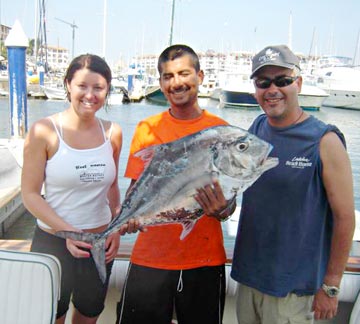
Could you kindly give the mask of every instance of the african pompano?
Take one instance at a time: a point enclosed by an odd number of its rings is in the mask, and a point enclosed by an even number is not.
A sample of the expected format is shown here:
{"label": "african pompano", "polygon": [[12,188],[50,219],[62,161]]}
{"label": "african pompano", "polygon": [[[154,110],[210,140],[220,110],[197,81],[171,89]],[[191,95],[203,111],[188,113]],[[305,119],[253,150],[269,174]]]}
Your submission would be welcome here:
{"label": "african pompano", "polygon": [[107,236],[116,231],[131,218],[137,219],[142,226],[176,223],[182,224],[184,228],[179,239],[183,239],[189,234],[196,222],[204,214],[201,208],[194,198],[197,189],[211,183],[217,178],[228,201],[248,188],[266,171],[278,164],[278,158],[269,158],[268,156],[273,146],[237,126],[214,126],[169,143],[148,147],[135,154],[145,162],[145,169],[124,200],[119,215],[115,217],[104,232],[95,234],[89,233],[60,231],[55,234],[60,237],[89,242],[93,245],[91,252],[103,283],[106,279],[105,262],[105,241]]}

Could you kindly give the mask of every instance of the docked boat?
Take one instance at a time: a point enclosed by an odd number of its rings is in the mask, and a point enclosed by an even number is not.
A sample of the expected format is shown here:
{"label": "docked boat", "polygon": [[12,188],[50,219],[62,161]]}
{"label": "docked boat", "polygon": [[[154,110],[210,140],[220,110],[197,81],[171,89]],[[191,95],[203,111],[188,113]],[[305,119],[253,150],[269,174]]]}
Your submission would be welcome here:
{"label": "docked boat", "polygon": [[[254,96],[255,90],[253,83],[250,79],[245,81],[241,81],[237,83],[231,83],[222,89],[220,95],[220,102],[225,106],[256,108],[259,106]],[[326,91],[314,85],[303,83],[301,92],[299,94],[299,105],[305,110],[319,110],[322,105],[326,99],[330,96]]]}
{"label": "docked boat", "polygon": [[223,87],[219,97],[221,107],[227,107],[260,108],[254,96],[255,89],[253,83],[250,81],[242,81],[244,82],[231,83]]}
{"label": "docked boat", "polygon": [[108,105],[112,106],[117,105],[121,105],[125,102],[129,102],[130,100],[128,93],[127,86],[128,86],[126,81],[122,78],[113,78],[111,82],[111,87],[110,94],[108,97],[107,101]]}
{"label": "docked boat", "polygon": [[329,97],[329,94],[324,90],[314,85],[304,84],[303,83],[302,88],[302,89],[298,96],[299,100],[299,105],[305,110],[319,110],[323,104],[325,100]]}
{"label": "docked boat", "polygon": [[0,89],[0,96],[3,96],[4,97],[9,95],[9,92],[1,88]]}
{"label": "docked boat", "polygon": [[148,100],[153,103],[160,105],[166,105],[169,103],[161,90],[161,89],[159,85],[151,84],[153,85],[147,85],[145,89],[145,99]]}
{"label": "docked boat", "polygon": [[124,93],[122,92],[111,92],[107,100],[108,105],[112,106],[117,105],[122,105],[123,103],[124,97]]}
{"label": "docked boat", "polygon": [[45,94],[47,98],[47,99],[54,100],[65,100],[66,98],[66,92],[63,85],[59,84],[54,84],[56,85],[47,85],[41,86],[41,89]]}
{"label": "docked boat", "polygon": [[220,107],[227,107],[250,108],[254,108],[258,109],[259,106],[254,96],[255,88],[253,82],[250,78],[250,70],[246,70],[238,72],[230,73],[224,73],[219,75],[219,87],[221,88],[219,96]]}
{"label": "docked boat", "polygon": [[209,97],[213,100],[220,101],[220,97],[222,89],[218,86],[219,87],[215,87],[210,93]]}
{"label": "docked boat", "polygon": [[[45,94],[47,98],[47,99],[54,100],[65,100],[66,98],[66,93],[64,87],[60,86],[44,86],[40,87]],[[124,97],[124,92],[126,92],[126,89],[118,89],[112,88],[112,89],[108,98],[108,103],[110,106],[115,105],[120,105],[123,103]]]}
{"label": "docked boat", "polygon": [[209,98],[214,90],[218,87],[218,81],[216,75],[212,74],[208,75],[205,75],[202,83],[199,87],[198,97],[203,98]]}
{"label": "docked boat", "polygon": [[314,72],[317,77],[317,86],[326,91],[330,95],[323,101],[323,106],[329,106],[338,108],[360,110],[360,70],[354,67],[338,66],[331,66],[331,67],[320,69]]}

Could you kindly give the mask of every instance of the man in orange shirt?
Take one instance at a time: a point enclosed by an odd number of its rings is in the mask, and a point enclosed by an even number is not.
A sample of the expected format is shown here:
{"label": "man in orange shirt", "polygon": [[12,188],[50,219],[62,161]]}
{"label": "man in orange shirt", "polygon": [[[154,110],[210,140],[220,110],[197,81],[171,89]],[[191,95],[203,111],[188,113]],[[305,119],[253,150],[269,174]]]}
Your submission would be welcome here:
{"label": "man in orange shirt", "polygon": [[[220,221],[230,216],[236,206],[236,202],[227,202],[220,186],[216,181],[214,184],[200,189],[196,198],[207,216],[201,218],[187,237],[180,241],[181,225],[173,224],[149,227],[146,232],[140,232],[136,241],[131,258],[128,274],[117,312],[117,323],[143,323],[170,324],[174,309],[179,324],[183,323],[188,324],[197,323],[218,324],[222,322],[225,299],[225,264],[226,258]],[[198,87],[202,83],[204,75],[200,67],[198,56],[191,48],[185,45],[173,45],[164,50],[160,56],[158,62],[161,89],[170,104],[170,108],[162,113],[149,117],[138,124],[133,137],[125,176],[132,179],[129,189],[143,172],[144,164],[137,158],[133,154],[147,146],[170,142],[212,126],[228,124],[227,122],[203,109],[198,105]]]}

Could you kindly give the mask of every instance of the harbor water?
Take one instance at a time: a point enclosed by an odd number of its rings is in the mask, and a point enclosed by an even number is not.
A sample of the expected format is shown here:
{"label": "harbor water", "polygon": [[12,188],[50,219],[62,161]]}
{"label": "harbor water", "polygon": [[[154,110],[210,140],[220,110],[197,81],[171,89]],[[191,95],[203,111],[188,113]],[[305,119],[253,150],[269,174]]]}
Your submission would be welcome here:
{"label": "harbor water", "polygon": [[[117,123],[122,127],[123,133],[123,147],[121,152],[119,168],[119,183],[122,200],[129,185],[129,180],[123,177],[129,152],[130,143],[135,128],[138,122],[146,117],[160,112],[168,108],[165,106],[155,105],[146,101],[138,103],[133,103],[116,106],[112,106],[106,110],[102,109],[98,114],[99,117],[113,121]],[[353,173],[355,198],[355,208],[360,211],[360,133],[359,129],[360,123],[360,111],[347,110],[328,107],[323,107],[318,111],[308,111],[308,113],[327,123],[335,124],[344,133],[347,143],[347,149],[351,160]],[[218,102],[207,98],[200,98],[200,105],[223,118],[231,124],[247,129],[256,116],[263,111],[259,108],[253,109],[225,108],[220,108]],[[36,120],[68,108],[68,101],[28,100],[28,122],[29,128]],[[10,130],[9,119],[10,121],[9,101],[7,98],[0,98],[0,138],[10,138]],[[23,232],[28,229],[29,234],[26,238],[31,238],[33,222],[29,216],[21,227]],[[25,237],[14,237],[13,234],[10,238],[23,238]]]}

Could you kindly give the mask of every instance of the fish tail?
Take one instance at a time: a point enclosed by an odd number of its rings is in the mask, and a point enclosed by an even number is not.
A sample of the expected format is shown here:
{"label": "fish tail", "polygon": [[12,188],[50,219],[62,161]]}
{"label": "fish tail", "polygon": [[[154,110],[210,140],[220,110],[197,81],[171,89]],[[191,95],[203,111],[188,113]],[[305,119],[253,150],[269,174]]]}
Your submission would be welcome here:
{"label": "fish tail", "polygon": [[104,237],[98,240],[97,240],[96,244],[94,244],[91,250],[91,253],[97,269],[98,271],[99,276],[103,284],[104,283],[105,283],[107,275],[106,270],[105,252],[105,248],[106,238]]}
{"label": "fish tail", "polygon": [[94,261],[99,274],[100,279],[104,283],[106,279],[106,274],[105,251],[105,246],[106,238],[99,234],[95,233],[82,232],[66,231],[59,231],[54,234],[57,236],[66,239],[68,238],[73,240],[82,241],[92,244],[91,253],[92,257]]}

